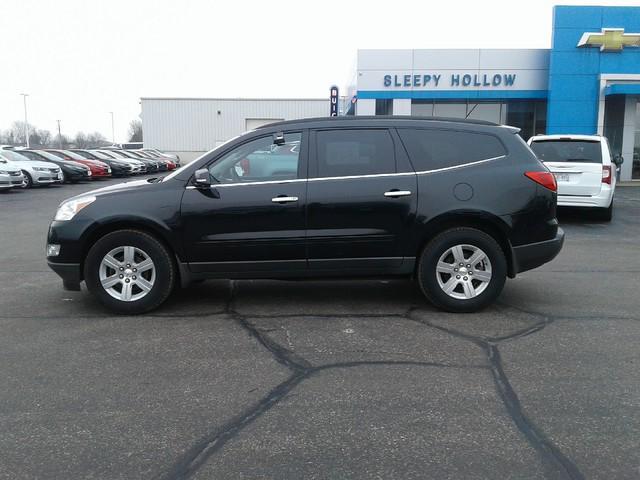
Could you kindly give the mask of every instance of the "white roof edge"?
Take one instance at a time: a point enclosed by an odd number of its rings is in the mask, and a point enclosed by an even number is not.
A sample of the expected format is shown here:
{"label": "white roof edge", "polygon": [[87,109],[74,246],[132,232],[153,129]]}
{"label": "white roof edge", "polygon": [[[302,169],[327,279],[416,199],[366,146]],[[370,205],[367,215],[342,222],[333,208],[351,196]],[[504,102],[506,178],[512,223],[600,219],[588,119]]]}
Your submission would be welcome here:
{"label": "white roof edge", "polygon": [[140,100],[183,100],[190,101],[197,100],[220,101],[326,101],[330,100],[328,95],[326,98],[249,98],[231,97],[227,98],[211,97],[140,97]]}
{"label": "white roof edge", "polygon": [[580,139],[587,140],[599,140],[605,137],[601,135],[572,134],[551,134],[549,135],[535,135],[530,138],[531,141],[540,140],[544,140],[565,139],[570,138],[568,139],[582,140]]}

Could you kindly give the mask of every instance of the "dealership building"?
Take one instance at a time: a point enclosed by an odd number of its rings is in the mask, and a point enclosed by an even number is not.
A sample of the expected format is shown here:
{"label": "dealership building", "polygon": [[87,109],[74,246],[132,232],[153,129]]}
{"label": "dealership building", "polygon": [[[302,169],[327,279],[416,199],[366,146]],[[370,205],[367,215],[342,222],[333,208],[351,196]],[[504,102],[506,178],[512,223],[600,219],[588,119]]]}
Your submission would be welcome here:
{"label": "dealership building", "polygon": [[[366,115],[413,115],[481,119],[519,127],[525,139],[535,134],[553,133],[606,135],[614,153],[624,156],[621,180],[640,179],[640,7],[560,6],[554,8],[551,49],[437,49],[359,50],[353,79],[348,87],[343,114]],[[224,108],[216,106],[224,100],[204,99],[143,99],[142,110],[145,145],[171,151],[200,151],[204,151],[252,126],[274,120],[329,115],[329,100],[228,100]],[[246,112],[224,127],[214,126],[211,122],[225,122],[224,114],[230,110]]]}

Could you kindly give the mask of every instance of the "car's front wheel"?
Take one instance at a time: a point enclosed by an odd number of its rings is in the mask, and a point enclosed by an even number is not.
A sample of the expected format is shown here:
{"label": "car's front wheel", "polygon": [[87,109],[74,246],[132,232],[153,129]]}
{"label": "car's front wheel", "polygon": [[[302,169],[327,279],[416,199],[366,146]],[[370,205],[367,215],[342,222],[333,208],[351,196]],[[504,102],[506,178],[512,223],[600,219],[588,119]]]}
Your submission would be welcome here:
{"label": "car's front wheel", "polygon": [[504,253],[494,238],[482,231],[472,228],[461,227],[447,230],[439,234],[426,245],[420,257],[417,275],[421,289],[429,301],[438,307],[451,312],[473,312],[481,309],[492,303],[502,291],[506,279],[507,265]]}
{"label": "car's front wheel", "polygon": [[26,188],[31,188],[33,185],[33,181],[31,176],[28,172],[24,171],[22,171],[24,179],[24,181],[22,187],[23,188],[28,189]]}
{"label": "car's front wheel", "polygon": [[123,314],[137,314],[147,312],[156,308],[164,302],[171,292],[175,283],[176,271],[171,255],[167,248],[155,238],[147,233],[135,230],[120,230],[105,235],[92,246],[85,260],[84,271],[85,282],[90,292],[95,295],[110,309]]}

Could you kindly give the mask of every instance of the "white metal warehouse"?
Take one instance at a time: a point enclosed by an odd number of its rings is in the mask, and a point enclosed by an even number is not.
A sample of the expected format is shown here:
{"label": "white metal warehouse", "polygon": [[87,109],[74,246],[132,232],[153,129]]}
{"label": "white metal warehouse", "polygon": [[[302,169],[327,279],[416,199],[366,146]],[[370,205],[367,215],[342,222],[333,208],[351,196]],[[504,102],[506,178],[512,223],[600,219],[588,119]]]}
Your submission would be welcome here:
{"label": "white metal warehouse", "polygon": [[179,154],[183,162],[188,162],[225,141],[246,131],[275,121],[314,117],[328,116],[330,108],[329,99],[238,99],[204,98],[141,98],[144,143],[145,147],[156,148],[165,151]]}

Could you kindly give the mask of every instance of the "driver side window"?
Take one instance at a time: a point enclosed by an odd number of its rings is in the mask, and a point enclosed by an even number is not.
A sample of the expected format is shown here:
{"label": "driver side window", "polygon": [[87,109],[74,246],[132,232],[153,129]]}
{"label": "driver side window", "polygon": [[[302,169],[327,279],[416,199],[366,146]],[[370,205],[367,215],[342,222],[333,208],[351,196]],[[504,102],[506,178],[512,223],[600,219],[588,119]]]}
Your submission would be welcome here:
{"label": "driver side window", "polygon": [[238,183],[297,179],[301,138],[301,132],[285,133],[285,143],[281,145],[274,144],[272,135],[261,137],[239,146],[219,159],[209,166],[209,171],[212,183]]}

